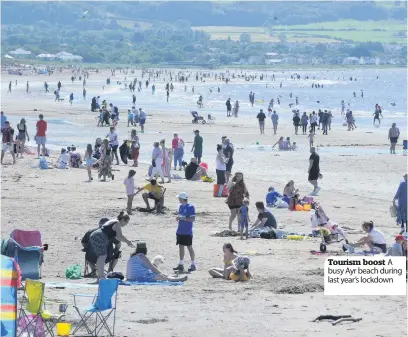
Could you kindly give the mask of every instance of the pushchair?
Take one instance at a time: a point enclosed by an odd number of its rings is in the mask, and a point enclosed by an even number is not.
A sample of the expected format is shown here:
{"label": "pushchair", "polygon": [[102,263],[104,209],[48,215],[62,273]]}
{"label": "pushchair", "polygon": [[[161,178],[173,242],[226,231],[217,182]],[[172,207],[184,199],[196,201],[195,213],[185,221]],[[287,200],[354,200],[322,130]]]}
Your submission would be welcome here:
{"label": "pushchair", "polygon": [[[96,270],[96,266],[97,258],[90,245],[89,241],[91,234],[105,224],[109,220],[106,218],[102,218],[99,223],[99,227],[89,230],[84,236],[81,241],[83,247],[82,251],[85,252],[84,273],[84,278],[95,278],[97,275]],[[112,272],[118,260],[121,256],[120,248],[121,244],[119,240],[113,238],[109,243],[107,255],[105,262],[107,266],[107,270],[104,271],[107,273]]]}
{"label": "pushchair", "polygon": [[203,123],[201,124],[206,124],[206,120],[201,116],[199,116],[197,111],[190,111],[191,114],[193,118],[192,123],[194,124]]}

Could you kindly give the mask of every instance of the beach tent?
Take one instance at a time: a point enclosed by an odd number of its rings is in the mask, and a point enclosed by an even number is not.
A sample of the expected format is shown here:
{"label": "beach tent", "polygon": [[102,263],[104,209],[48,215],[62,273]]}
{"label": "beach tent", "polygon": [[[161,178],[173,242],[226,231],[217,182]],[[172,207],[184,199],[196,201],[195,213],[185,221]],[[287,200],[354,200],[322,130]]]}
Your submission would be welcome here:
{"label": "beach tent", "polygon": [[17,265],[14,260],[14,259],[1,255],[1,271],[0,269],[1,276],[0,280],[1,292],[0,317],[1,327],[1,336],[14,337],[16,336],[16,329],[17,307],[17,292],[18,276]]}
{"label": "beach tent", "polygon": [[14,58],[10,55],[7,54],[3,57],[8,59],[12,59]]}
{"label": "beach tent", "polygon": [[8,53],[12,55],[23,56],[29,56],[31,55],[31,51],[28,51],[21,48],[19,48],[13,51],[11,51]]}

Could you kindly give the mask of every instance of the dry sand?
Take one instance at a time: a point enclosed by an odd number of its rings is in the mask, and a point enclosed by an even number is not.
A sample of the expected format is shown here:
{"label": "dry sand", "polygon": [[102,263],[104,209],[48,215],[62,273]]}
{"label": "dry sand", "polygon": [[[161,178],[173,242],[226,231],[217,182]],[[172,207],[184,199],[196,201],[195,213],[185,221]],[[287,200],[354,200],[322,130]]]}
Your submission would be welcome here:
{"label": "dry sand", "polygon": [[[131,240],[146,240],[150,257],[160,254],[165,257],[164,272],[169,274],[178,261],[178,251],[175,240],[177,200],[174,195],[182,190],[188,192],[197,212],[194,228],[194,245],[198,269],[182,287],[151,286],[119,287],[116,332],[118,336],[269,336],[383,336],[403,336],[407,334],[406,323],[406,297],[370,296],[323,296],[323,264],[326,256],[312,256],[309,251],[319,249],[318,239],[300,241],[227,238],[213,237],[213,233],[227,228],[229,212],[224,200],[212,197],[212,184],[181,180],[166,184],[166,214],[160,216],[136,212],[131,218],[131,223],[123,232]],[[46,254],[43,275],[43,281],[65,282],[65,267],[84,262],[80,239],[87,230],[96,226],[100,217],[113,217],[126,206],[125,188],[122,184],[129,168],[122,164],[115,167],[115,180],[104,183],[97,181],[86,183],[86,170],[41,170],[31,167],[38,162],[30,155],[13,165],[2,165],[1,229],[2,237],[6,236],[14,229],[39,229],[50,248]],[[322,202],[329,217],[350,230],[352,240],[359,238],[362,220],[373,220],[390,244],[399,229],[389,215],[389,206],[406,167],[406,158],[400,155],[378,154],[351,154],[321,153],[322,189],[317,199]],[[204,161],[210,165],[210,173],[215,176],[215,147],[222,135],[228,135],[233,144],[243,144],[246,148],[236,148],[234,171],[242,171],[251,196],[250,218],[256,219],[255,201],[264,200],[268,186],[275,186],[280,192],[289,180],[293,179],[303,196],[312,191],[307,179],[308,153],[306,136],[294,136],[291,124],[279,125],[279,134],[292,137],[302,148],[296,153],[265,152],[248,146],[258,141],[262,144],[274,144],[277,140],[267,119],[266,135],[259,136],[256,118],[217,119],[215,126],[199,126],[204,142]],[[35,107],[49,118],[57,116],[95,130],[95,114],[91,114],[87,105],[70,107],[68,102],[54,103],[53,95],[40,94],[44,79],[55,84],[59,79],[64,82],[66,92],[70,91],[69,72],[50,76],[15,77],[2,73],[2,109],[8,117],[36,117]],[[142,141],[152,142],[162,138],[171,139],[173,131],[177,131],[187,142],[188,151],[193,137],[191,119],[182,106],[171,114],[153,110],[145,129],[156,132],[141,134]],[[250,254],[253,279],[245,283],[211,279],[207,271],[212,266],[222,267],[222,245],[229,240],[239,252]],[[388,149],[387,128],[363,129],[347,132],[344,127],[334,127],[328,136],[317,135],[315,143],[334,146],[364,145],[384,149]],[[274,210],[279,225],[286,230],[310,233],[309,213]],[[324,314],[348,314],[364,319],[359,322],[333,326],[329,323],[311,323],[316,317]],[[94,292],[95,288],[83,289],[47,289],[47,297],[72,301],[71,292]],[[139,187],[145,183],[147,164],[141,164],[137,170],[136,183]],[[125,246],[117,270],[123,272],[131,249]],[[6,95],[8,81],[18,78],[20,87],[10,95]],[[24,80],[31,80],[32,94],[25,95]],[[123,113],[118,133],[127,134]],[[336,254],[342,250],[340,244],[333,244],[328,249]],[[141,197],[135,197],[134,206],[144,206]],[[76,321],[72,306],[68,312],[70,321]],[[94,143],[96,135],[83,141]],[[4,162],[12,162],[8,153]],[[146,145],[141,151],[152,151]],[[101,83],[106,76],[99,74]]]}

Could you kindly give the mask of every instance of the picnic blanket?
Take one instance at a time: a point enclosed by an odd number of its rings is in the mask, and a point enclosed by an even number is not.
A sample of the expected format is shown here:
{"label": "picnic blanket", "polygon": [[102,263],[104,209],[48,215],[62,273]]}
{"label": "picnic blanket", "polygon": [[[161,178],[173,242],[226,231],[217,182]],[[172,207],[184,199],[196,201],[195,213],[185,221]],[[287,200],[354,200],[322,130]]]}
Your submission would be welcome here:
{"label": "picnic blanket", "polygon": [[120,281],[119,285],[132,286],[144,285],[163,286],[180,286],[184,284],[184,282],[179,282],[161,281],[147,282],[129,281]]}

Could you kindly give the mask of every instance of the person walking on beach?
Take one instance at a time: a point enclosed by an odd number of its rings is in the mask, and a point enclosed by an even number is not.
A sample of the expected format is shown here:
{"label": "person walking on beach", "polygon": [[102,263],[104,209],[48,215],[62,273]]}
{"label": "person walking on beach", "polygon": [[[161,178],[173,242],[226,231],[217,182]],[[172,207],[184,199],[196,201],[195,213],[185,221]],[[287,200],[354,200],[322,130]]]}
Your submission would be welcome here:
{"label": "person walking on beach", "polygon": [[69,101],[71,106],[72,106],[72,103],[74,99],[74,96],[72,92],[69,97]]}
{"label": "person walking on beach", "polygon": [[14,151],[13,144],[14,129],[10,126],[10,122],[9,121],[5,121],[5,125],[4,126],[1,130],[2,136],[2,143],[1,160],[1,164],[3,164],[3,160],[6,152],[8,151],[11,153],[13,160],[13,164],[17,163],[16,162]]}
{"label": "person walking on beach", "polygon": [[202,155],[203,149],[203,138],[200,136],[199,131],[200,130],[195,130],[194,133],[195,135],[193,145],[191,151],[192,152],[194,153],[194,156],[197,160],[198,164],[202,163],[201,162]]}
{"label": "person walking on beach", "polygon": [[90,182],[93,180],[92,175],[92,171],[91,173],[93,162],[93,151],[92,144],[87,144],[87,148],[85,153],[84,156],[84,162],[85,160],[88,176],[88,182]]}
{"label": "person walking on beach", "polygon": [[86,92],[87,94],[86,88],[83,88],[83,99],[86,100]]}
{"label": "person walking on beach", "polygon": [[160,142],[160,146],[162,151],[163,157],[162,167],[163,175],[168,178],[167,183],[170,183],[171,181],[171,173],[172,151],[171,149],[166,147],[165,144],[165,139],[162,139]]}
{"label": "person walking on beach", "polygon": [[396,154],[395,149],[396,144],[397,144],[400,133],[399,128],[396,127],[396,123],[393,123],[391,128],[389,130],[388,138],[390,141],[391,145],[390,150],[390,154]]}
{"label": "person walking on beach", "polygon": [[60,81],[59,81],[57,85],[58,89],[59,91],[62,85]]}
{"label": "person walking on beach", "polygon": [[312,132],[315,134],[316,130],[317,122],[317,117],[315,113],[315,112],[314,110],[310,116],[310,123]]}
{"label": "person walking on beach", "polygon": [[293,122],[295,130],[295,135],[299,134],[298,133],[298,130],[300,122],[300,118],[298,114],[299,113],[296,113],[293,118]]}
{"label": "person walking on beach", "polygon": [[26,88],[26,92],[28,95],[29,91],[29,81],[27,81]]}
{"label": "person walking on beach", "polygon": [[176,243],[179,247],[179,261],[178,266],[172,269],[176,272],[184,272],[184,266],[185,246],[189,252],[190,257],[191,261],[191,265],[187,272],[196,271],[195,258],[195,253],[192,246],[193,242],[193,224],[195,220],[195,207],[188,202],[188,193],[182,192],[177,195],[180,205],[177,219],[178,225],[176,233]]}
{"label": "person walking on beach", "polygon": [[227,101],[226,100],[227,113],[227,117],[231,117],[231,108],[232,110],[231,100],[229,97]]}
{"label": "person walking on beach", "polygon": [[261,108],[260,111],[257,116],[256,118],[257,118],[259,122],[260,134],[264,134],[264,129],[266,116]]}
{"label": "person walking on beach", "polygon": [[37,146],[37,150],[38,158],[40,157],[40,149],[42,146],[42,154],[45,155],[46,149],[45,151],[46,139],[47,123],[44,119],[44,115],[40,114],[39,119],[36,124],[36,128],[37,130],[35,138]]}
{"label": "person walking on beach", "polygon": [[11,93],[12,91],[12,81],[10,81],[9,84],[7,93]]}
{"label": "person walking on beach", "polygon": [[273,112],[271,116],[272,123],[273,125],[274,135],[278,134],[277,133],[277,130],[279,118],[278,113],[277,115],[276,111],[273,111]]}
{"label": "person walking on beach", "polygon": [[315,147],[311,147],[310,150],[311,155],[310,155],[309,159],[308,178],[309,183],[313,185],[314,189],[312,193],[310,195],[314,196],[315,195],[319,192],[321,188],[318,185],[318,180],[320,176],[321,178],[320,171],[320,165],[319,167],[320,158],[316,151]]}
{"label": "person walking on beach", "polygon": [[374,125],[376,120],[378,120],[379,125],[381,124],[380,119],[380,115],[382,119],[383,117],[382,113],[382,109],[377,103],[375,106],[375,111],[373,115],[374,117],[373,121],[373,125]]}
{"label": "person walking on beach", "polygon": [[304,112],[301,118],[302,130],[302,134],[305,135],[306,135],[308,122],[309,121],[309,117],[307,116],[306,112]]}
{"label": "person walking on beach", "polygon": [[328,135],[328,123],[329,115],[327,111],[328,110],[325,110],[322,115],[321,121],[322,123],[323,135]]}
{"label": "person walking on beach", "polygon": [[48,93],[49,92],[48,88],[49,86],[47,82],[44,82],[44,85],[45,93]]}
{"label": "person walking on beach", "polygon": [[116,159],[117,165],[120,165],[118,155],[117,150],[119,146],[119,142],[117,132],[116,134],[115,129],[112,125],[112,127],[110,127],[110,133],[105,136],[109,139],[109,146],[111,147],[112,151],[112,158],[115,157]]}
{"label": "person walking on beach", "polygon": [[226,162],[226,166],[225,175],[226,181],[228,184],[231,175],[232,169],[232,167],[234,163],[233,157],[234,151],[233,145],[228,138],[224,138],[222,143],[223,149],[223,153],[227,160]]}
{"label": "person walking on beach", "polygon": [[404,174],[404,179],[400,184],[396,193],[393,200],[393,205],[396,206],[396,202],[398,199],[397,214],[397,223],[401,225],[401,230],[400,234],[404,233],[406,229],[407,221],[407,173]]}
{"label": "person walking on beach", "polygon": [[234,106],[234,116],[237,117],[238,117],[239,107],[239,102],[237,99]]}

